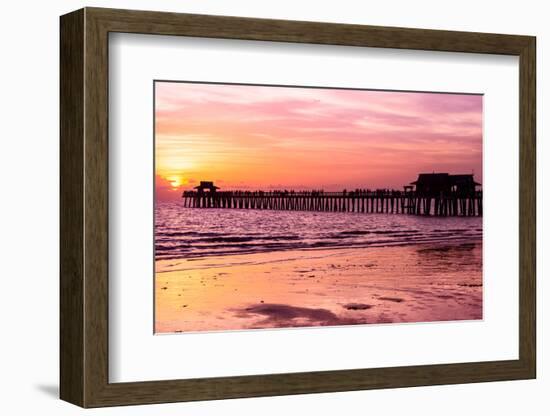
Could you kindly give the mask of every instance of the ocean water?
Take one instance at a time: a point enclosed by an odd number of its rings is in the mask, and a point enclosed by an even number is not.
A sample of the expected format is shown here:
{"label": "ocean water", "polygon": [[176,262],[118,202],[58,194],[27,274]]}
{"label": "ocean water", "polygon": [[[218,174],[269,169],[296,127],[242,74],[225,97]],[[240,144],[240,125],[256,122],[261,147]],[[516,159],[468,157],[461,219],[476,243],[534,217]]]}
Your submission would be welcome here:
{"label": "ocean water", "polygon": [[199,258],[214,256],[268,252],[298,249],[315,249],[394,246],[434,243],[481,241],[482,235],[482,217],[427,217],[398,214],[379,214],[324,212],[221,209],[202,209],[184,208],[180,202],[162,202],[157,204],[155,211],[155,260],[172,259]]}

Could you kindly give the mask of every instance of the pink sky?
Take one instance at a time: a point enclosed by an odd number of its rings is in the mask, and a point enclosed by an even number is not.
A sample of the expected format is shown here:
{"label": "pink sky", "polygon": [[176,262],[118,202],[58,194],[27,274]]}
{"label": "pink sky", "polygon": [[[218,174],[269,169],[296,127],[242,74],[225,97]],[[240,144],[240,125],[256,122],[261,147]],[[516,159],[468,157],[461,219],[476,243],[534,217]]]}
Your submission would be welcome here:
{"label": "pink sky", "polygon": [[180,198],[182,190],[192,188],[201,180],[212,180],[223,189],[315,189],[336,190],[362,188],[399,188],[415,179],[420,172],[474,173],[477,181],[482,183],[482,95],[413,93],[378,91],[277,87],[156,82],[155,132],[157,197],[161,200]]}

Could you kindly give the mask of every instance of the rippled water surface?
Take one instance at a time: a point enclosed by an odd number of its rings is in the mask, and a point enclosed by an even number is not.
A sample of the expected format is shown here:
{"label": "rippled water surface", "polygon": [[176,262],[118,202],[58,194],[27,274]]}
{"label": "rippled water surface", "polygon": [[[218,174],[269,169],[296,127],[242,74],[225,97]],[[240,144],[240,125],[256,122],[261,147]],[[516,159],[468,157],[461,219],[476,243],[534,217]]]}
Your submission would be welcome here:
{"label": "rippled water surface", "polygon": [[155,217],[155,251],[157,260],[192,258],[234,254],[246,254],[297,249],[375,247],[458,241],[467,241],[473,239],[482,239],[482,217],[426,217],[397,214],[376,214],[327,212],[253,210],[221,209],[203,209],[183,208],[180,203],[159,203],[156,208]]}

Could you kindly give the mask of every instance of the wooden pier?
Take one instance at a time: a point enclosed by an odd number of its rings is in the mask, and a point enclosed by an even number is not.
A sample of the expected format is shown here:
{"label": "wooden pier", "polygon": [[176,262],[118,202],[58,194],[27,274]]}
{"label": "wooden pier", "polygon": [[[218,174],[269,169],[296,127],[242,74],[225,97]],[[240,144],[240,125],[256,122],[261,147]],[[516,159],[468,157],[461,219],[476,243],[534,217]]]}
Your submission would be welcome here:
{"label": "wooden pier", "polygon": [[477,191],[466,194],[456,192],[442,193],[438,195],[424,195],[415,191],[377,190],[378,191],[362,190],[337,192],[307,191],[221,191],[214,190],[205,192],[201,189],[196,191],[185,191],[182,196],[184,206],[191,208],[271,210],[337,212],[372,213],[444,216],[482,216],[482,191]]}

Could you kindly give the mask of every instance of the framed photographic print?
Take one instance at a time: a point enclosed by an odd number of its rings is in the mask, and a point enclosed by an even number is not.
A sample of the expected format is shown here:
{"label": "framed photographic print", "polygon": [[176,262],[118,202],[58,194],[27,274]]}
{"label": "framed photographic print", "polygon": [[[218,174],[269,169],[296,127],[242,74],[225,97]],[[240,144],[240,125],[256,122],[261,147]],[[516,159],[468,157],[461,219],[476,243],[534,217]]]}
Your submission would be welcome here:
{"label": "framed photographic print", "polygon": [[535,37],[121,10],[86,8],[61,17],[61,399],[85,407],[94,407],[535,378],[536,370],[535,297]]}

